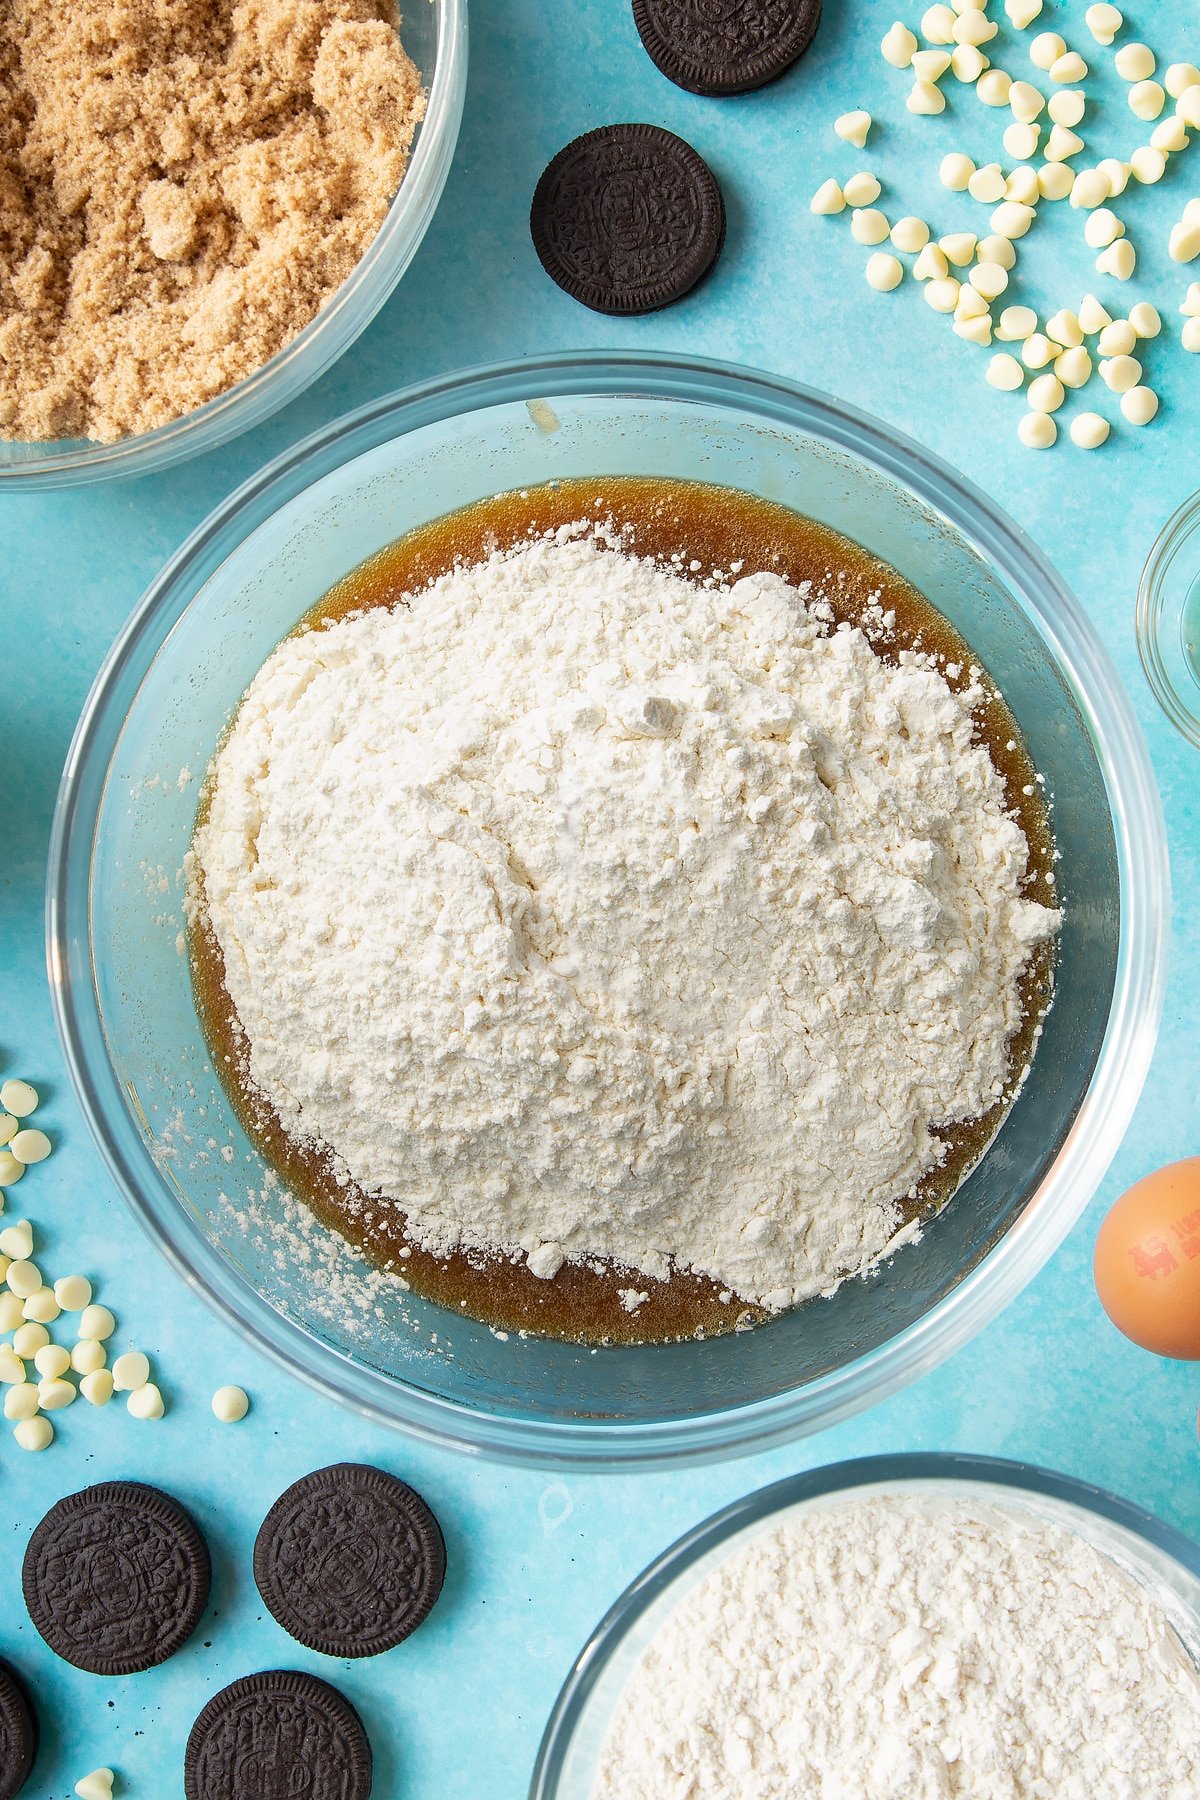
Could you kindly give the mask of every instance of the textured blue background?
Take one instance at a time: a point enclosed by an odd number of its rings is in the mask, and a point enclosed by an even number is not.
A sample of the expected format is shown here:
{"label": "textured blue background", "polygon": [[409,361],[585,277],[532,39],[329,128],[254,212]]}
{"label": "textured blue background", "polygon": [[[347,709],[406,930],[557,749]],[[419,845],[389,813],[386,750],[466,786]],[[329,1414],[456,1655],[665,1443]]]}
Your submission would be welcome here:
{"label": "textured blue background", "polygon": [[[788,79],[756,96],[718,103],[686,95],[659,77],[638,44],[624,0],[472,0],[471,74],[463,135],[442,208],[399,292],[359,343],[313,391],[251,436],[161,477],[0,504],[0,574],[4,655],[0,700],[0,1069],[36,1082],[57,1154],[11,1195],[7,1215],[33,1218],[53,1268],[82,1267],[120,1317],[119,1337],[153,1354],[171,1409],[159,1425],[74,1406],[49,1454],[29,1458],[0,1433],[0,1651],[23,1667],[39,1695],[46,1744],[30,1794],[57,1799],[92,1765],[111,1762],[129,1796],[176,1796],[187,1727],[211,1690],[236,1675],[279,1662],[324,1669],[360,1705],[377,1749],[379,1800],[523,1796],[543,1721],[575,1651],[619,1589],[668,1541],[729,1498],[786,1472],[868,1450],[960,1448],[1026,1457],[1095,1479],[1200,1533],[1195,1373],[1135,1352],[1102,1319],[1090,1284],[1089,1248],[1105,1203],[1150,1167],[1198,1150],[1194,1007],[1200,995],[1200,763],[1157,713],[1134,654],[1133,603],[1139,569],[1160,526],[1200,478],[1200,363],[1177,344],[1185,274],[1166,259],[1166,232],[1200,182],[1200,145],[1175,160],[1165,182],[1117,201],[1140,253],[1139,275],[1125,288],[1095,275],[1078,211],[1052,206],[1024,244],[1014,297],[1054,310],[1094,287],[1114,309],[1153,296],[1168,324],[1146,361],[1164,411],[1148,431],[1127,429],[1098,381],[1083,402],[1119,420],[1105,451],[1028,453],[1015,440],[1021,402],[984,385],[985,352],[959,342],[907,284],[890,297],[868,291],[846,219],[813,219],[807,201],[821,178],[872,166],[885,181],[884,208],[925,214],[939,231],[979,226],[984,210],[939,188],[936,163],[949,147],[998,158],[1004,122],[949,79],[950,109],[930,122],[904,112],[905,81],[877,56],[895,0],[828,0],[818,47]],[[1177,898],[1170,986],[1159,1052],[1130,1135],[1089,1215],[1053,1263],[1001,1320],[942,1370],[867,1416],[791,1449],[705,1471],[605,1480],[516,1472],[421,1448],[343,1414],[246,1351],[148,1249],[101,1169],[68,1090],[49,1012],[40,929],[44,863],[57,778],[76,716],[108,642],[163,558],[233,485],[302,434],[373,395],[444,369],[543,349],[587,345],[676,347],[780,369],[884,416],[963,469],[1039,540],[1080,595],[1122,670],[1149,739],[1166,806]],[[527,201],[544,161],[574,133],[619,118],[647,118],[679,130],[711,161],[729,199],[729,242],[716,276],[676,309],[645,320],[613,322],[588,314],[548,284],[527,241]],[[344,1670],[296,1648],[262,1611],[248,1571],[253,1532],[280,1488],[318,1462],[363,1456],[403,1474],[427,1494],[447,1528],[451,1578],[430,1624],[395,1654]],[[186,1651],[158,1673],[104,1684],[59,1664],[32,1631],[19,1600],[19,1563],[28,1531],[52,1501],[90,1481],[119,1474],[163,1482],[197,1511],[215,1549],[213,1613]],[[1145,136],[1075,4],[1047,4],[1040,25],[1059,27],[1105,76],[1085,128],[1091,155],[1128,152]],[[1141,0],[1129,21],[1168,60],[1200,57],[1196,0]],[[255,1411],[240,1428],[218,1427],[207,1407],[212,1388],[233,1379],[252,1391]],[[858,104],[874,111],[878,125],[865,153],[835,140],[832,118]],[[995,60],[1029,77],[1025,46],[1004,25]]]}

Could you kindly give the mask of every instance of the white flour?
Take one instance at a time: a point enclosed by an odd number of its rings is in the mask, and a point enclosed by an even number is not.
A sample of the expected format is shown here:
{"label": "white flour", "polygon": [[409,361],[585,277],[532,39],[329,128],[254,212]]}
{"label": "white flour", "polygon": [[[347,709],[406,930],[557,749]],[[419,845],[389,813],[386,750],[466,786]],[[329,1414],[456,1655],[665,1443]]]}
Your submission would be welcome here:
{"label": "white flour", "polygon": [[829,630],[803,594],[769,573],[703,588],[573,529],[447,575],[404,607],[371,610],[283,642],[256,677],[217,761],[209,814],[190,864],[191,905],[206,904],[250,1051],[250,1075],[290,1129],[328,1148],[342,1176],[403,1202],[413,1238],[435,1251],[500,1248],[550,1278],[566,1256],[605,1257],[650,1276],[669,1275],[672,1258],[769,1307],[809,1297],[870,1266],[897,1241],[900,1198],[941,1158],[937,1127],[978,1116],[1005,1092],[1008,1040],[1019,1023],[1018,973],[1059,915],[1021,898],[1028,849],[986,750],[973,741],[971,704],[918,656],[887,667],[857,630]]}
{"label": "white flour", "polygon": [[1089,1800],[1196,1800],[1200,1792],[1200,1675],[1158,1607],[1115,1565],[1072,1533],[990,1506],[893,1498],[854,1501],[784,1523],[737,1552],[688,1594],[653,1638],[624,1688],[602,1752],[592,1800]]}

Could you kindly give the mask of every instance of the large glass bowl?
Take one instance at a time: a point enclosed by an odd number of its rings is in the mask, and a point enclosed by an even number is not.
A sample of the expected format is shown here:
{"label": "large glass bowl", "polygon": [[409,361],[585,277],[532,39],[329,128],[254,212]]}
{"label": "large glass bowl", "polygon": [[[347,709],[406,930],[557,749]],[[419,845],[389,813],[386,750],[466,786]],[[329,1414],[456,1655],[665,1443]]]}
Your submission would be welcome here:
{"label": "large glass bowl", "polygon": [[[64,1048],[81,1102],[120,1189],[174,1266],[258,1343],[319,1387],[381,1420],[473,1450],[603,1468],[737,1452],[817,1428],[875,1400],[938,1362],[987,1322],[1041,1267],[1093,1194],[1130,1118],[1150,1057],[1161,1007],[1169,882],[1160,810],[1144,746],[1120,683],[1083,613],[1034,546],[984,498],[914,445],[832,400],[767,375],[683,359],[597,354],[548,357],[444,378],[366,407],[286,453],[219,508],[161,572],[125,628],[91,692],[68,759],[52,839],[48,901],[49,970]],[[493,1331],[410,1295],[381,1298],[376,1312],[331,1307],[324,1287],[265,1236],[237,1231],[221,1197],[263,1188],[261,1167],[211,1073],[180,948],[180,866],[191,836],[197,789],[177,776],[202,773],[242,691],[278,640],[337,577],[409,528],[491,493],[568,475],[661,474],[725,483],[783,502],[844,531],[887,558],[953,620],[1001,684],[1052,792],[1066,917],[1057,994],[1031,1074],[994,1144],[945,1213],[877,1275],[747,1333],[664,1346],[592,1348]],[[232,1164],[199,1147],[230,1138]]]}
{"label": "large glass bowl", "polygon": [[936,1453],[882,1456],[838,1464],[784,1480],[734,1502],[688,1533],[639,1575],[602,1620],[576,1660],[546,1726],[530,1789],[530,1800],[590,1800],[599,1753],[627,1679],[653,1635],[692,1588],[751,1539],[786,1520],[845,1502],[885,1494],[998,1506],[1074,1531],[1134,1578],[1167,1615],[1188,1652],[1200,1663],[1200,1546],[1180,1532],[1124,1500],[1087,1483],[1018,1462],[960,1454]]}
{"label": "large glass bowl", "polygon": [[402,8],[403,45],[418,68],[428,97],[425,116],[418,128],[403,181],[378,232],[349,277],[312,320],[292,341],[253,373],[201,407],[154,430],[106,444],[85,440],[18,442],[0,440],[0,485],[13,491],[56,487],[124,475],[145,474],[209,450],[261,422],[314,382],[364,330],[392,292],[411,261],[431,221],[448,176],[463,113],[467,60],[467,0],[413,0]]}

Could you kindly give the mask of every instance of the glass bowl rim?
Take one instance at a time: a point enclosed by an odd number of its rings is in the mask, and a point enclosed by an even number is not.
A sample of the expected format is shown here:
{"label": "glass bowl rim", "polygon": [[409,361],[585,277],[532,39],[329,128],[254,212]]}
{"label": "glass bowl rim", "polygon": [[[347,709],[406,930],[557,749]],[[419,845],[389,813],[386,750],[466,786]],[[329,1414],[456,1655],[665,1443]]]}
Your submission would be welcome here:
{"label": "glass bowl rim", "polygon": [[147,432],[132,434],[112,443],[72,440],[65,450],[49,439],[40,453],[16,463],[0,463],[0,491],[29,492],[156,472],[225,443],[257,425],[312,385],[355,341],[394,291],[427,231],[446,184],[462,120],[466,82],[468,0],[439,0],[434,72],[423,117],[404,177],[374,238],[338,289],[301,331],[257,369],[200,406]]}
{"label": "glass bowl rim", "polygon": [[[1151,549],[1140,578],[1135,613],[1135,637],[1143,671],[1156,700],[1172,724],[1191,743],[1200,748],[1200,696],[1189,704],[1172,679],[1163,652],[1164,635],[1176,625],[1178,615],[1166,612],[1166,581],[1180,548],[1194,532],[1200,539],[1200,491],[1185,500],[1166,523]],[[1200,568],[1200,547],[1198,543],[1198,572]]]}
{"label": "glass bowl rim", "polygon": [[881,1484],[921,1481],[946,1485],[976,1484],[1043,1496],[1074,1505],[1141,1538],[1200,1580],[1200,1544],[1176,1527],[1113,1492],[1085,1480],[1018,1460],[958,1452],[890,1452],[847,1460],[786,1477],[729,1502],[676,1539],[635,1576],[601,1618],[575,1658],[553,1705],[541,1740],[529,1788],[529,1800],[554,1800],[579,1721],[603,1672],[643,1613],[675,1580],[747,1527],[760,1526],[799,1503]]}
{"label": "glass bowl rim", "polygon": [[[1120,678],[1084,613],[1036,546],[977,490],[919,445],[855,409],[783,377],[700,358],[659,353],[594,351],[550,354],[449,373],[370,402],[283,452],[221,502],[166,563],[128,619],[96,677],[67,756],[52,827],[46,899],[47,961],[56,1023],[74,1091],[106,1165],[134,1214],[180,1276],[253,1343],[330,1398],[429,1441],[511,1461],[600,1470],[656,1467],[746,1453],[833,1424],[933,1367],[996,1315],[1040,1269],[1082,1212],[1116,1151],[1146,1076],[1164,999],[1169,883],[1165,830],[1148,754]],[[111,758],[126,717],[122,691],[143,676],[178,618],[231,548],[295,495],[367,449],[425,425],[547,396],[601,395],[726,405],[753,422],[773,421],[847,451],[917,494],[1008,575],[1086,716],[1107,788],[1120,861],[1121,911],[1118,968],[1103,1047],[1075,1124],[1047,1176],[1005,1235],[939,1304],[874,1350],[799,1388],[715,1412],[637,1423],[568,1415],[546,1420],[481,1410],[377,1372],[311,1337],[248,1287],[174,1198],[126,1113],[125,1096],[107,1056],[91,967],[89,890],[93,839]],[[86,981],[71,979],[73,937],[87,948]]]}

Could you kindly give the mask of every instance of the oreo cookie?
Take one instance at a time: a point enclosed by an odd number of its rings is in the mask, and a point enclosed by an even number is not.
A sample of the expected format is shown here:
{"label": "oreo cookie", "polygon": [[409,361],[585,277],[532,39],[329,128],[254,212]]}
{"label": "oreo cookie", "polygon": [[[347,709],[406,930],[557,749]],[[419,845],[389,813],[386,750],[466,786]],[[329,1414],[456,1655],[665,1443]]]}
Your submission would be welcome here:
{"label": "oreo cookie", "polygon": [[312,1650],[340,1658],[359,1658],[378,1654],[399,1644],[424,1621],[439,1596],[445,1576],[445,1546],[438,1522],[425,1501],[402,1481],[372,1466],[346,1463],[323,1468],[294,1483],[271,1508],[257,1536],[253,1559],[254,1576],[263,1600],[277,1622],[296,1640]]}
{"label": "oreo cookie", "polygon": [[681,88],[706,96],[718,97],[743,93],[765,86],[786,72],[810,48],[821,20],[822,0],[633,0],[633,20],[646,50],[660,71]]}
{"label": "oreo cookie", "polygon": [[24,1685],[10,1665],[0,1661],[0,1800],[16,1800],[31,1772],[37,1754],[38,1736],[36,1716]]}
{"label": "oreo cookie", "polygon": [[188,1640],[203,1614],[210,1587],[210,1560],[203,1537],[188,1513],[172,1497],[152,1487],[134,1482],[110,1482],[88,1488],[56,1503],[33,1532],[24,1557],[22,1583],[25,1602],[36,1629],[58,1655],[76,1667],[100,1675],[127,1675],[162,1664]]}
{"label": "oreo cookie", "polygon": [[726,225],[725,203],[715,177],[695,150],[676,135],[653,125],[635,123],[604,126],[575,139],[555,156],[538,182],[531,207],[530,230],[536,252],[550,277],[571,296],[593,310],[612,315],[644,314],[667,306],[691,291],[715,265],[724,244]]}
{"label": "oreo cookie", "polygon": [[372,1750],[361,1720],[351,1703],[336,1689],[316,1676],[297,1671],[272,1670],[237,1680],[212,1698],[194,1722],[185,1751],[184,1782],[186,1800],[264,1800],[265,1796],[303,1796],[305,1800],[367,1800],[372,1786]]}

